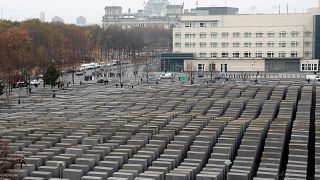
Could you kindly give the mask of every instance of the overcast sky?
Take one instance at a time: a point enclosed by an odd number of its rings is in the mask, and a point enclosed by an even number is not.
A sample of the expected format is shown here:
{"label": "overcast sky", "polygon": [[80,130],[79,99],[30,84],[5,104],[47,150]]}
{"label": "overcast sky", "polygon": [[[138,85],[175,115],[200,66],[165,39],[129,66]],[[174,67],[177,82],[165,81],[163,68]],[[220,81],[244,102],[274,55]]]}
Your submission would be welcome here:
{"label": "overcast sky", "polygon": [[[124,11],[127,11],[130,7],[133,12],[143,8],[144,0],[0,0],[0,8],[1,14],[0,18],[3,18],[13,20],[23,20],[29,18],[39,18],[41,11],[45,12],[46,21],[51,21],[52,16],[59,16],[63,18],[66,23],[75,23],[77,16],[86,16],[88,24],[100,24],[104,11],[104,6],[117,5],[122,6]],[[240,8],[240,13],[277,13],[279,5],[280,3],[281,12],[285,13],[288,5],[290,13],[297,12],[303,12],[310,8],[318,5],[318,0],[198,0],[198,6],[222,6],[226,5]],[[185,6],[184,7],[188,9],[196,7],[196,0],[168,0],[173,4],[181,4],[184,2]]]}

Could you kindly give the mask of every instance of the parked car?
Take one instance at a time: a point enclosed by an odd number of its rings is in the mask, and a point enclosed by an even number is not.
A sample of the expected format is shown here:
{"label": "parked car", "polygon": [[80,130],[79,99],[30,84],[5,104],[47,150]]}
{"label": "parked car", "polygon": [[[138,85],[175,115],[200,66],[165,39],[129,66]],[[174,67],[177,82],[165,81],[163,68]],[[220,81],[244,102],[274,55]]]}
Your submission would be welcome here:
{"label": "parked car", "polygon": [[148,80],[151,81],[158,81],[162,79],[156,76],[149,76]]}
{"label": "parked car", "polygon": [[104,83],[104,81],[101,77],[97,82],[98,83]]}
{"label": "parked car", "polygon": [[84,74],[85,73],[81,70],[76,70],[76,75],[78,75],[79,76]]}
{"label": "parked car", "polygon": [[163,79],[172,79],[172,75],[173,77],[172,73],[167,73],[160,75],[160,78]]}
{"label": "parked car", "polygon": [[27,86],[27,83],[23,81],[22,82],[21,80],[17,82],[12,84],[13,89],[14,88],[25,87]]}
{"label": "parked car", "polygon": [[40,81],[39,81],[35,79],[31,81],[30,84],[31,85],[37,86],[40,85]]}
{"label": "parked car", "polygon": [[320,76],[318,75],[306,75],[306,80],[309,81],[320,81]]}

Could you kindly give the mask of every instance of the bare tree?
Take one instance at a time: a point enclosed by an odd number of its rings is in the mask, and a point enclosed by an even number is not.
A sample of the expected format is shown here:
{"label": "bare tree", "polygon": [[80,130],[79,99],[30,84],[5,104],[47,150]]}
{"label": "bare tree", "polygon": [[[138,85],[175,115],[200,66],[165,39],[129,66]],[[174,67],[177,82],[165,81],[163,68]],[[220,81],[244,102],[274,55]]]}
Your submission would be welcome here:
{"label": "bare tree", "polygon": [[0,179],[13,179],[17,177],[17,175],[15,171],[13,170],[17,168],[17,167],[21,162],[22,159],[20,157],[16,156],[17,157],[11,156],[9,156],[10,152],[10,150],[7,142],[2,142],[4,141],[0,142]]}
{"label": "bare tree", "polygon": [[213,75],[215,75],[216,71],[216,65],[214,63],[210,63],[212,64],[209,64],[209,68],[211,79],[211,84],[213,81]]}
{"label": "bare tree", "polygon": [[186,69],[186,71],[189,75],[190,80],[191,84],[195,83],[193,82],[194,78],[193,80],[194,76],[193,78],[193,73],[195,70],[195,68],[192,62],[187,62],[185,67]]}

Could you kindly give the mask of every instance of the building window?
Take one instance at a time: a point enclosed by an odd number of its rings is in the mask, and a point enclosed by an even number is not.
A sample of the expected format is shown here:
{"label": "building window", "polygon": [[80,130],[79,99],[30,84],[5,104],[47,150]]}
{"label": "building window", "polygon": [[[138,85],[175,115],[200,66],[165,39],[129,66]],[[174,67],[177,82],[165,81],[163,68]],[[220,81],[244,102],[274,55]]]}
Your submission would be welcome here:
{"label": "building window", "polygon": [[222,32],[222,38],[228,38],[228,32]]}
{"label": "building window", "polygon": [[297,38],[299,33],[298,31],[292,31],[291,34],[292,39],[293,38]]}
{"label": "building window", "polygon": [[267,34],[268,38],[274,38],[275,34],[274,32],[268,32]]}
{"label": "building window", "polygon": [[200,52],[199,54],[200,58],[206,58],[206,53],[204,52]]}
{"label": "building window", "polygon": [[216,69],[216,65],[214,64],[209,64],[209,71],[215,71]]}
{"label": "building window", "polygon": [[217,53],[215,52],[211,52],[210,55],[210,57],[215,58],[217,57]]}
{"label": "building window", "polygon": [[250,48],[251,47],[251,43],[249,42],[245,42],[244,45],[245,48]]}
{"label": "building window", "polygon": [[311,43],[312,42],[309,41],[305,42],[305,46],[306,48],[310,48],[311,47]]}
{"label": "building window", "polygon": [[282,58],[286,57],[286,52],[282,51],[279,52],[279,57]]}
{"label": "building window", "polygon": [[188,32],[190,33],[185,33],[185,38],[187,39],[191,38],[195,38],[196,34],[195,36],[195,33],[192,33]]}
{"label": "building window", "polygon": [[215,42],[211,42],[210,45],[211,43],[211,48],[217,48],[217,44],[219,43]]}
{"label": "building window", "polygon": [[282,38],[286,38],[287,32],[286,31],[282,31],[279,33],[279,37]]}
{"label": "building window", "polygon": [[185,27],[192,27],[192,22],[185,22]]}
{"label": "building window", "polygon": [[181,43],[176,42],[175,45],[176,48],[181,48]]}
{"label": "building window", "polygon": [[296,51],[292,51],[290,55],[291,55],[292,58],[294,58],[298,57],[298,52]]}
{"label": "building window", "polygon": [[211,22],[210,25],[211,23],[211,27],[217,27],[217,22]]}
{"label": "building window", "polygon": [[211,38],[217,38],[218,34],[217,32],[211,32]]}
{"label": "building window", "polygon": [[204,71],[204,64],[198,64],[198,71]]}
{"label": "building window", "polygon": [[195,42],[191,43],[193,42],[185,42],[185,47],[188,48],[195,48],[196,43]]}
{"label": "building window", "polygon": [[175,38],[181,38],[181,33],[176,33],[175,36]]}
{"label": "building window", "polygon": [[263,37],[263,33],[261,32],[257,32],[256,35],[257,38],[262,38]]}
{"label": "building window", "polygon": [[251,52],[247,51],[244,53],[244,57],[251,57]]}
{"label": "building window", "polygon": [[222,42],[222,48],[228,48],[229,43],[227,42]]}
{"label": "building window", "polygon": [[298,47],[298,42],[296,41],[292,41],[291,43],[291,47],[294,48]]}
{"label": "building window", "polygon": [[267,57],[271,58],[274,57],[274,52],[269,51],[268,53],[267,51]]}
{"label": "building window", "polygon": [[252,34],[251,32],[245,32],[244,35],[245,38],[251,38]]}
{"label": "building window", "polygon": [[206,27],[206,23],[204,22],[200,22],[200,27]]}
{"label": "building window", "polygon": [[256,57],[260,58],[264,55],[263,54],[262,52],[256,52]]}
{"label": "building window", "polygon": [[301,64],[301,70],[304,71],[318,71],[318,64]]}
{"label": "building window", "polygon": [[200,42],[200,48],[206,48],[206,44],[208,43],[204,42]]}
{"label": "building window", "polygon": [[262,48],[263,44],[262,42],[256,42],[256,47],[258,48]]}
{"label": "building window", "polygon": [[236,58],[240,57],[240,53],[238,52],[233,52],[233,57]]}
{"label": "building window", "polygon": [[305,52],[305,57],[308,58],[310,58],[311,53],[308,51]]}
{"label": "building window", "polygon": [[268,42],[267,45],[268,48],[273,48],[274,46],[274,42]]}
{"label": "building window", "polygon": [[222,52],[222,57],[225,57],[223,58],[228,57],[228,52]]}
{"label": "building window", "polygon": [[286,42],[279,42],[279,47],[283,48],[286,47]]}
{"label": "building window", "polygon": [[306,37],[311,37],[311,32],[310,31],[306,31],[305,34]]}
{"label": "building window", "polygon": [[233,42],[233,47],[235,48],[239,48],[240,47],[240,43],[238,42]]}
{"label": "building window", "polygon": [[200,34],[200,38],[202,39],[206,38],[206,33],[202,32]]}
{"label": "building window", "polygon": [[233,32],[233,37],[235,38],[239,38],[240,36],[240,32]]}

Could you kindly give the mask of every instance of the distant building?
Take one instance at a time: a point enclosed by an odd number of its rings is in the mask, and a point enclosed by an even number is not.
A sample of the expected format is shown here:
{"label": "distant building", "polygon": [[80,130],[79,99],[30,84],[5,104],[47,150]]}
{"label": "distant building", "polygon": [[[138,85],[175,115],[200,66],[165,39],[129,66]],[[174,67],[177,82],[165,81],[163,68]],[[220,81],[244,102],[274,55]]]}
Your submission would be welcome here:
{"label": "distant building", "polygon": [[40,12],[40,20],[41,22],[45,22],[45,13],[44,12]]}
{"label": "distant building", "polygon": [[76,24],[79,26],[83,26],[87,25],[86,18],[82,16],[79,16],[76,20]]}
{"label": "distant building", "polygon": [[105,6],[105,14],[103,17],[102,24],[103,28],[107,28],[111,25],[117,25],[124,29],[132,28],[137,27],[143,28],[148,27],[158,27],[169,28],[176,27],[180,21],[181,17],[183,14],[183,5],[172,5],[166,0],[149,0],[146,4],[144,10],[137,10],[139,11],[133,14],[129,8],[127,13],[122,13],[122,7],[118,6]]}
{"label": "distant building", "polygon": [[51,21],[52,22],[62,22],[63,24],[64,21],[61,17],[57,16],[56,16],[52,18]]}

